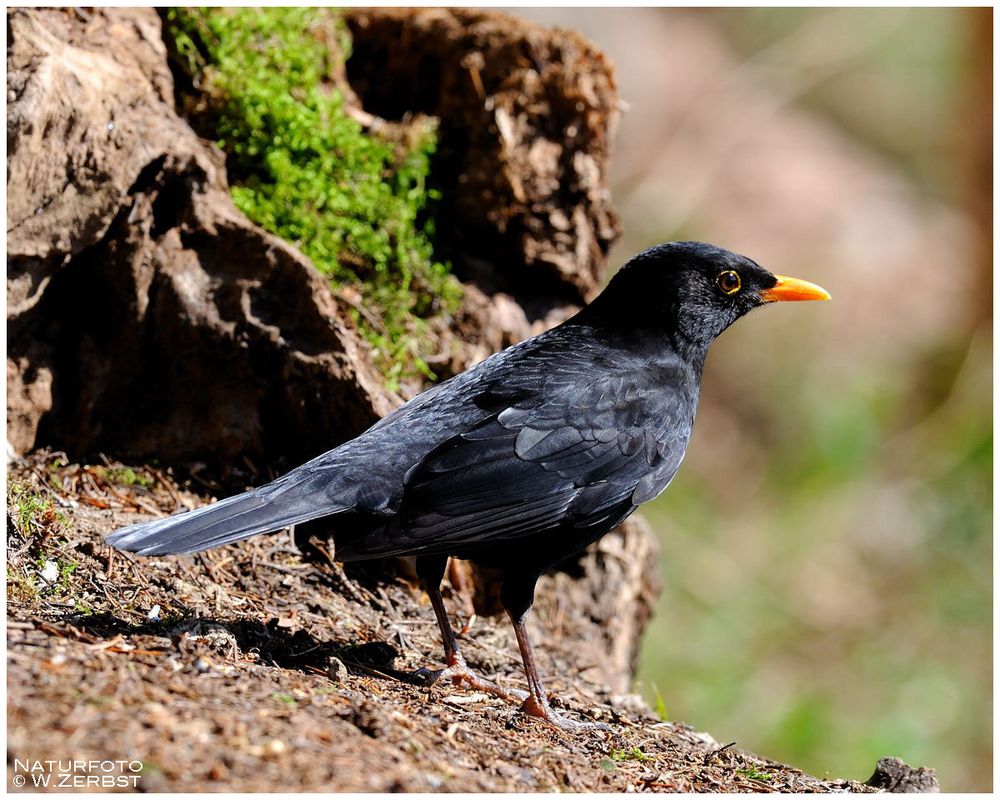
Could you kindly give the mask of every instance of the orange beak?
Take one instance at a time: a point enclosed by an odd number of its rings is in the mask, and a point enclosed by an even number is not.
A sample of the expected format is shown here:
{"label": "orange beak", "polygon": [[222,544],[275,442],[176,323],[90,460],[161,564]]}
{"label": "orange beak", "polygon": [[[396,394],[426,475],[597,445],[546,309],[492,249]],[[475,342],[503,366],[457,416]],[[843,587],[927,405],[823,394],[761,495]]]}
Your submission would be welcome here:
{"label": "orange beak", "polygon": [[778,276],[776,285],[762,292],[760,296],[764,302],[789,301],[828,300],[832,297],[826,290],[815,284],[799,279],[782,276]]}

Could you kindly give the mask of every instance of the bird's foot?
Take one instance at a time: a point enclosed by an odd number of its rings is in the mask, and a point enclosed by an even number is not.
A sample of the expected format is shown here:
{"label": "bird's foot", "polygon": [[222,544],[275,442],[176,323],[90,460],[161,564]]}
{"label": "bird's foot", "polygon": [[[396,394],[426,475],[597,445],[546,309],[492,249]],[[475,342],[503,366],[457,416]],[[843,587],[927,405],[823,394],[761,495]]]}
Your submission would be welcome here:
{"label": "bird's foot", "polygon": [[482,677],[468,667],[462,658],[458,656],[448,667],[439,670],[419,669],[414,674],[422,679],[425,686],[432,686],[444,681],[450,680],[455,686],[464,684],[477,691],[487,693],[513,703],[519,703],[526,700],[528,696],[525,692],[514,689],[507,689]]}
{"label": "bird's foot", "polygon": [[596,721],[578,721],[569,719],[560,715],[551,708],[546,699],[528,695],[521,706],[522,712],[529,716],[537,718],[558,729],[569,732],[579,732],[589,730],[596,730],[607,731],[611,730],[610,726]]}

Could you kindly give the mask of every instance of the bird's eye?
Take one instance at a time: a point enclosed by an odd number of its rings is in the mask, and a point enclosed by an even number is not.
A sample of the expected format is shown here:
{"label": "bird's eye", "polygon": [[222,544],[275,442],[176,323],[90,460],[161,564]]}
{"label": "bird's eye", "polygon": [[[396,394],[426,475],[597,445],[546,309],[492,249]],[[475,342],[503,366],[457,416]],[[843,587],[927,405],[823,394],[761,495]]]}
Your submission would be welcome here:
{"label": "bird's eye", "polygon": [[735,294],[741,287],[741,280],[739,274],[732,270],[722,271],[717,277],[716,280],[717,285],[722,292],[727,295]]}

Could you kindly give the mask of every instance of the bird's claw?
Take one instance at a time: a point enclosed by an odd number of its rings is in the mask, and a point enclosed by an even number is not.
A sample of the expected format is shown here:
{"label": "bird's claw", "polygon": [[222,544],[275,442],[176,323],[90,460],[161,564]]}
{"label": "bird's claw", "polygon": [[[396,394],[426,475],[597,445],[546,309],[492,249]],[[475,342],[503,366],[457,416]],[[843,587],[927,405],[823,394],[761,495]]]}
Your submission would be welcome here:
{"label": "bird's claw", "polygon": [[599,731],[612,731],[611,727],[604,723],[593,721],[578,721],[567,718],[554,711],[545,699],[540,700],[521,690],[505,688],[480,676],[466,665],[463,661],[457,661],[447,667],[435,670],[423,667],[410,673],[428,688],[449,680],[456,686],[464,684],[474,690],[483,692],[520,706],[521,711],[527,716],[535,718],[565,732]]}
{"label": "bird's claw", "polygon": [[576,721],[562,716],[553,710],[545,699],[539,699],[530,695],[524,701],[521,707],[522,712],[527,715],[538,719],[560,730],[571,732],[580,732],[588,730],[611,731],[611,727],[604,723],[593,721]]}
{"label": "bird's claw", "polygon": [[450,680],[456,686],[464,684],[475,690],[490,694],[510,702],[518,703],[526,700],[528,694],[516,689],[507,689],[480,676],[472,670],[462,661],[457,661],[447,667],[439,670],[431,670],[425,667],[416,670],[413,674],[422,680],[424,685],[429,687],[437,684],[443,680]]}

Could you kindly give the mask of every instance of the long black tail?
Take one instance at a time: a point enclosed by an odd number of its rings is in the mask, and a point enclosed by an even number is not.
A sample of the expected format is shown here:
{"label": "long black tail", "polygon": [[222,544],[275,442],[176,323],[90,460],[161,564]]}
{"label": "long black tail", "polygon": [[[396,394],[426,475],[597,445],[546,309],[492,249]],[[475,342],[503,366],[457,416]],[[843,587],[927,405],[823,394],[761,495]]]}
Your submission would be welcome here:
{"label": "long black tail", "polygon": [[274,532],[289,526],[343,511],[345,507],[332,504],[328,495],[315,489],[308,481],[288,483],[290,475],[273,483],[210,505],[162,519],[125,527],[109,535],[106,540],[112,547],[144,555],[156,555],[193,553],[245,539],[257,534]]}

